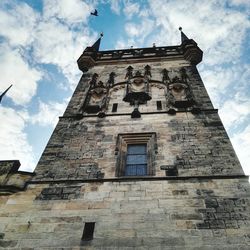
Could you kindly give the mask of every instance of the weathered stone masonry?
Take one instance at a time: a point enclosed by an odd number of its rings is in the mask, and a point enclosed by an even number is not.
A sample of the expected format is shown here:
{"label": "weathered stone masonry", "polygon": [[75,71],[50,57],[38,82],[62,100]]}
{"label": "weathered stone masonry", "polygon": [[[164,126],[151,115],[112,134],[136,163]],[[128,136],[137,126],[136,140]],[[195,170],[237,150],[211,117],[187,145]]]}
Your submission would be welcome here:
{"label": "weathered stone masonry", "polygon": [[[79,68],[83,71],[83,75],[73,95],[65,112],[59,121],[42,155],[34,174],[18,172],[17,162],[3,162],[0,169],[0,248],[15,249],[200,249],[250,249],[250,191],[248,179],[244,174],[216,110],[213,106],[195,66],[202,60],[202,52],[194,41],[182,34],[182,44],[177,46],[147,48],[124,50],[99,51],[100,39],[91,47],[87,47],[78,61]],[[126,175],[124,170],[127,166],[128,145],[139,144],[146,144],[146,162],[147,170],[145,175],[136,174]],[[85,240],[82,234],[87,223],[94,224],[93,235]]]}

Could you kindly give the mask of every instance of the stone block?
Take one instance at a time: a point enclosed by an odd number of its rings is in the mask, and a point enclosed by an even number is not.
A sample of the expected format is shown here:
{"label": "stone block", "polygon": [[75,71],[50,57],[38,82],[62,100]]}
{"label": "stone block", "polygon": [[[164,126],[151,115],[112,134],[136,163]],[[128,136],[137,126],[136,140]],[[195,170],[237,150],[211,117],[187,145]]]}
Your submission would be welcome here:
{"label": "stone block", "polygon": [[5,249],[8,248],[12,248],[17,246],[18,242],[19,241],[11,240],[0,240],[0,247]]}
{"label": "stone block", "polygon": [[111,193],[107,192],[88,192],[84,194],[84,199],[87,201],[99,201],[104,199],[105,198],[109,197],[109,194]]}
{"label": "stone block", "polygon": [[209,223],[211,229],[224,229],[225,228],[225,224],[223,220],[210,220]]}

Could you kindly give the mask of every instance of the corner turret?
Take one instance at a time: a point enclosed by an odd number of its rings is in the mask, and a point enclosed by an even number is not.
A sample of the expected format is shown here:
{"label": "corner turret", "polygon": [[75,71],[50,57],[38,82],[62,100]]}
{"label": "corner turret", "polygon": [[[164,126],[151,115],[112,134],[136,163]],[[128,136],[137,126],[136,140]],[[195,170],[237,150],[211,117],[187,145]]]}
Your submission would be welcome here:
{"label": "corner turret", "polygon": [[196,42],[192,39],[189,39],[182,30],[182,27],[179,27],[179,29],[181,33],[181,46],[183,50],[183,55],[185,59],[191,62],[191,64],[196,65],[202,61],[203,51],[198,47]]}
{"label": "corner turret", "polygon": [[101,39],[103,37],[103,33],[101,33],[99,38],[98,39],[91,47],[87,47],[77,61],[78,65],[78,67],[82,72],[86,72],[92,67],[95,65],[95,60],[100,47]]}

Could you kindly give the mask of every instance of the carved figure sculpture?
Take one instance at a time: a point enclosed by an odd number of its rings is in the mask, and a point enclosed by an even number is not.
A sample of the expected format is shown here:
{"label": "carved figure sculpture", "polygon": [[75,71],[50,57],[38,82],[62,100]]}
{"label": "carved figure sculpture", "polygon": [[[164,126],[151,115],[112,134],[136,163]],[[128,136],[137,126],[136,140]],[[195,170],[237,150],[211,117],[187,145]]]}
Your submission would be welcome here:
{"label": "carved figure sculpture", "polygon": [[162,82],[165,83],[169,83],[170,81],[169,75],[169,71],[167,69],[163,69],[162,72]]}
{"label": "carved figure sculpture", "polygon": [[108,85],[111,87],[113,86],[115,82],[115,78],[116,74],[113,72],[112,71],[109,75]]}
{"label": "carved figure sculpture", "polygon": [[126,78],[131,79],[133,76],[133,68],[134,67],[130,66],[127,68],[127,72],[125,76],[125,79],[128,79]]}
{"label": "carved figure sculpture", "polygon": [[187,81],[189,78],[186,72],[186,69],[185,68],[181,68],[180,70],[181,78],[182,82],[188,83],[187,82]]}
{"label": "carved figure sculpture", "polygon": [[151,73],[151,67],[148,65],[147,64],[144,68],[145,70],[144,75],[146,78],[150,78],[152,76]]}

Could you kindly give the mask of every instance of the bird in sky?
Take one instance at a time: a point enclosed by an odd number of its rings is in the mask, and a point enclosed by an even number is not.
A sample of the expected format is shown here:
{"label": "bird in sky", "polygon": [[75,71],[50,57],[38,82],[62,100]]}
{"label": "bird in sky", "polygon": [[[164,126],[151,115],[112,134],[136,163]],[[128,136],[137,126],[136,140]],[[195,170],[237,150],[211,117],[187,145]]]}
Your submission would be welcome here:
{"label": "bird in sky", "polygon": [[91,15],[98,16],[98,12],[95,8],[94,12],[91,12]]}
{"label": "bird in sky", "polygon": [[1,102],[3,97],[12,86],[12,83],[0,96],[0,104]]}

